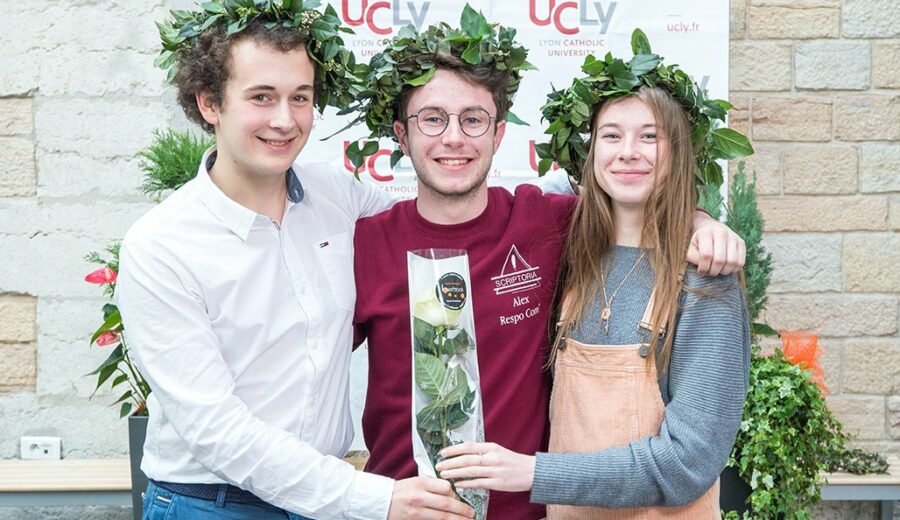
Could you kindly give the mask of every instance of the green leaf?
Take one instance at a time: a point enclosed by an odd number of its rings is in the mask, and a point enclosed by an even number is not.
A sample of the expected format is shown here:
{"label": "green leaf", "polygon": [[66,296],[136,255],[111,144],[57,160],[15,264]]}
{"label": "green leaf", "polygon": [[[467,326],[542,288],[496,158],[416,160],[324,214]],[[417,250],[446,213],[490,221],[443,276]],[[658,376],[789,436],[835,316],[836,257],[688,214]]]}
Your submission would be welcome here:
{"label": "green leaf", "polygon": [[90,340],[90,344],[94,344],[98,337],[105,332],[115,330],[121,326],[121,315],[117,308],[116,311],[108,316],[100,327],[95,331]]}
{"label": "green leaf", "polygon": [[118,404],[122,402],[132,398],[132,390],[127,390],[129,391],[124,392],[112,405]]}
{"label": "green leaf", "polygon": [[393,150],[390,156],[390,169],[394,169],[396,165],[397,165],[404,155],[401,149],[398,147],[397,149]]}
{"label": "green leaf", "polygon": [[737,159],[751,155],[754,153],[753,149],[747,137],[738,132],[728,128],[719,128],[711,131],[713,142],[713,148],[718,154],[718,158],[729,160]]}
{"label": "green leaf", "polygon": [[448,430],[452,430],[457,429],[464,425],[472,416],[464,410],[460,404],[451,405],[447,410],[447,426]]}
{"label": "green leaf", "polygon": [[95,388],[94,393],[114,374],[117,369],[116,365],[110,365],[99,369],[98,379]]}
{"label": "green leaf", "polygon": [[659,56],[652,54],[637,54],[630,62],[633,74],[637,76],[641,76],[653,70],[657,67],[661,60]]}
{"label": "green leaf", "polygon": [[539,176],[545,175],[552,165],[553,160],[549,158],[541,159],[538,164],[538,172]]}
{"label": "green leaf", "polygon": [[458,333],[453,338],[449,338],[444,342],[445,352],[449,355],[461,355],[465,353],[472,344],[471,339],[467,332],[463,329],[460,329]]}
{"label": "green leaf", "polygon": [[464,52],[463,52],[461,56],[462,60],[466,62],[473,65],[477,65],[481,63],[481,59],[480,44],[476,41],[471,41],[468,45]]}
{"label": "green leaf", "polygon": [[704,184],[710,184],[717,187],[723,183],[723,178],[721,166],[715,162],[711,162],[706,164],[703,172],[704,176]]}
{"label": "green leaf", "polygon": [[561,119],[557,119],[549,125],[545,131],[545,134],[549,134],[552,135],[558,132],[565,126],[565,122]]}
{"label": "green leaf", "polygon": [[325,48],[324,56],[324,60],[327,61],[333,59],[338,53],[340,49],[339,45],[334,41],[329,41]]}
{"label": "green leaf", "polygon": [[525,126],[530,126],[529,124],[521,119],[515,114],[511,111],[507,111],[506,121],[509,123]]}
{"label": "green leaf", "polygon": [[115,387],[122,383],[126,382],[128,379],[128,375],[126,374],[120,374],[120,375],[116,377],[113,381],[111,385],[111,388]]}
{"label": "green leaf", "polygon": [[476,12],[467,2],[461,14],[460,23],[461,28],[470,38],[476,38],[482,35],[490,33],[490,26],[483,15],[479,12]]}
{"label": "green leaf", "polygon": [[458,366],[448,372],[447,386],[450,388],[445,389],[443,398],[444,402],[449,403],[462,402],[466,395],[470,392],[467,375],[462,366]]}
{"label": "green leaf", "polygon": [[585,82],[579,79],[574,80],[571,88],[579,100],[581,100],[585,105],[592,106],[599,102],[599,98]]}
{"label": "green leaf", "polygon": [[606,62],[597,59],[592,55],[588,55],[585,60],[584,64],[582,66],[582,71],[589,76],[597,76],[606,72],[607,68]]}
{"label": "green leaf", "polygon": [[[102,309],[104,318],[106,320],[115,313],[119,311],[116,305],[111,303],[108,303],[103,305]],[[113,270],[118,271],[118,268]]]}
{"label": "green leaf", "polygon": [[123,418],[129,416],[131,412],[132,408],[132,403],[128,402],[123,402],[120,408],[120,418]]}
{"label": "green leaf", "polygon": [[640,82],[634,74],[628,69],[626,64],[620,60],[617,59],[607,66],[607,71],[616,87],[626,90],[630,90],[634,87],[640,84]]}
{"label": "green leaf", "polygon": [[415,338],[427,343],[433,343],[435,336],[435,329],[431,324],[417,317],[413,317],[413,333]]}
{"label": "green leaf", "polygon": [[108,356],[104,362],[94,370],[86,375],[86,376],[98,374],[104,369],[111,367],[115,368],[120,362],[124,360],[124,349],[121,344],[118,344]]}
{"label": "green leaf", "polygon": [[405,83],[411,86],[420,86],[424,85],[434,76],[436,68],[431,68],[424,73],[417,77],[407,80]]}
{"label": "green leaf", "polygon": [[415,26],[411,24],[407,24],[398,31],[396,38],[397,40],[408,39],[415,39],[418,33],[417,32]]}
{"label": "green leaf", "polygon": [[444,363],[438,358],[429,354],[416,352],[414,355],[414,372],[417,387],[427,396],[432,399],[436,399],[440,397],[441,392],[446,383],[448,375],[448,371]]}
{"label": "green leaf", "polygon": [[357,170],[362,166],[364,162],[364,158],[362,152],[359,141],[354,141],[349,143],[345,151],[345,155],[351,163]]}
{"label": "green leaf", "polygon": [[768,325],[767,324],[755,322],[751,324],[752,334],[754,335],[767,336],[780,337],[780,333],[776,330]]}
{"label": "green leaf", "polygon": [[226,11],[224,7],[221,2],[213,1],[208,2],[204,2],[201,6],[204,10],[212,14],[226,14]]}
{"label": "green leaf", "polygon": [[631,38],[631,46],[633,55],[648,54],[652,53],[649,40],[644,32],[641,29],[637,28],[633,31]]}
{"label": "green leaf", "polygon": [[446,410],[438,407],[436,403],[430,403],[423,407],[416,415],[416,423],[417,429],[423,430],[427,432],[443,432],[443,427],[441,417]]}
{"label": "green leaf", "polygon": [[361,152],[363,156],[368,156],[372,155],[378,151],[379,147],[379,143],[376,141],[368,141],[362,148]]}

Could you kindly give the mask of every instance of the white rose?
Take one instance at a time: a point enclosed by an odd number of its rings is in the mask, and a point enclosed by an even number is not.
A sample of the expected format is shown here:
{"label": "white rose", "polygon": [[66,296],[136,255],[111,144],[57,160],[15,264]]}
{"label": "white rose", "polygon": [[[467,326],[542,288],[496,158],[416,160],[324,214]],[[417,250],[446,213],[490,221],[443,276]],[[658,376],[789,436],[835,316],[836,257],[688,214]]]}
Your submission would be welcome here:
{"label": "white rose", "polygon": [[458,320],[461,310],[452,310],[447,308],[433,296],[430,298],[417,301],[414,306],[413,315],[435,327],[443,325],[449,327],[455,326]]}

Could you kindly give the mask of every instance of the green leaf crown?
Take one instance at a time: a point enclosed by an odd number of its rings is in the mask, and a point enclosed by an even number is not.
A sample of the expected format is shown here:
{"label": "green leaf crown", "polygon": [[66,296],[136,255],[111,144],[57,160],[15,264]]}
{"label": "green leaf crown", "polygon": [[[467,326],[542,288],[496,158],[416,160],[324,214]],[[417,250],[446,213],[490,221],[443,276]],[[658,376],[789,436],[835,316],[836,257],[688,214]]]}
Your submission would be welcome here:
{"label": "green leaf crown", "polygon": [[555,90],[548,95],[548,101],[541,109],[544,118],[550,123],[545,133],[552,136],[550,142],[537,145],[536,150],[539,157],[539,175],[546,173],[554,160],[580,183],[582,168],[588,155],[592,116],[602,103],[636,92],[642,85],[664,88],[678,101],[687,113],[692,129],[692,139],[695,157],[695,172],[699,184],[719,186],[723,183],[721,166],[715,161],[720,159],[731,160],[751,155],[753,150],[748,139],[737,131],[719,126],[724,123],[727,111],[733,106],[727,101],[707,98],[705,91],[698,86],[688,74],[674,65],[664,65],[660,56],[652,53],[648,39],[640,29],[635,29],[630,40],[634,56],[628,63],[608,53],[602,61],[589,54],[581,68],[586,77],[574,79],[571,86],[564,90]]}
{"label": "green leaf crown", "polygon": [[[370,131],[368,139],[390,138],[397,141],[393,128],[398,98],[406,86],[424,86],[435,74],[435,62],[440,55],[454,56],[473,66],[488,65],[502,71],[510,71],[507,87],[508,98],[512,100],[521,83],[521,70],[536,70],[527,60],[527,50],[515,42],[516,30],[487,22],[483,14],[474,10],[467,3],[461,15],[460,29],[452,28],[444,22],[429,27],[419,34],[411,24],[402,28],[383,52],[372,57],[366,79],[367,90],[362,112],[348,127],[364,121]],[[359,169],[365,158],[378,150],[378,143],[372,140],[362,147],[358,140],[347,147],[347,158]],[[398,149],[391,154],[392,169],[404,154]],[[509,122],[523,123],[511,113],[506,117]]]}
{"label": "green leaf crown", "polygon": [[191,49],[203,32],[215,26],[226,27],[226,34],[233,35],[239,33],[258,20],[264,23],[267,29],[282,27],[295,29],[303,35],[308,36],[307,53],[314,65],[316,78],[315,105],[321,113],[328,106],[334,106],[341,110],[350,110],[358,106],[365,66],[356,64],[354,54],[346,48],[340,34],[354,32],[349,28],[344,26],[336,12],[329,4],[323,12],[316,10],[320,4],[319,0],[216,0],[203,3],[199,11],[171,10],[172,21],[167,23],[157,23],[163,48],[154,65],[168,71],[167,82],[173,82],[177,69],[178,53]]}

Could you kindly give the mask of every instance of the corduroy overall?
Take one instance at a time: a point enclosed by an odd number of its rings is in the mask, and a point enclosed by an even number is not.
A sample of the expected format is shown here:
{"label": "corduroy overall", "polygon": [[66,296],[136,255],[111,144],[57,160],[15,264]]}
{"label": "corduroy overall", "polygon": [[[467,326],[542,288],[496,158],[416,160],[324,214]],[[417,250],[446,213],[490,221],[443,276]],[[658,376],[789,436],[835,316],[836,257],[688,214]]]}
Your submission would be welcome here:
{"label": "corduroy overall", "polygon": [[[558,351],[555,363],[555,376],[550,405],[551,430],[549,452],[591,452],[624,445],[641,438],[658,435],[664,412],[664,405],[660,393],[655,362],[647,362],[649,344],[605,345],[586,344],[566,337],[565,347]],[[647,507],[611,509],[589,506],[547,505],[547,520],[719,520],[719,480],[695,502],[682,507]],[[650,320],[654,299],[651,295],[639,326],[651,331]]]}

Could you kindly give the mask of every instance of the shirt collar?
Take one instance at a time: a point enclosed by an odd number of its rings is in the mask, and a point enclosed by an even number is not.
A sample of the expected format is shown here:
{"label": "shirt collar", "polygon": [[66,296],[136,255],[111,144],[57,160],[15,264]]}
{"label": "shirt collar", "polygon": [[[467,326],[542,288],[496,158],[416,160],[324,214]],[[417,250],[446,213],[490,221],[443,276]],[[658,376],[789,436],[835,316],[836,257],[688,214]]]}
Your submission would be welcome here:
{"label": "shirt collar", "polygon": [[[258,217],[267,218],[247,208],[230,198],[215,185],[208,174],[216,159],[216,150],[214,146],[205,152],[199,168],[197,177],[200,189],[200,197],[204,204],[215,217],[231,231],[243,240],[246,240],[253,225]],[[285,172],[285,181],[287,185],[288,200],[295,205],[304,199],[304,189],[292,167]]]}

